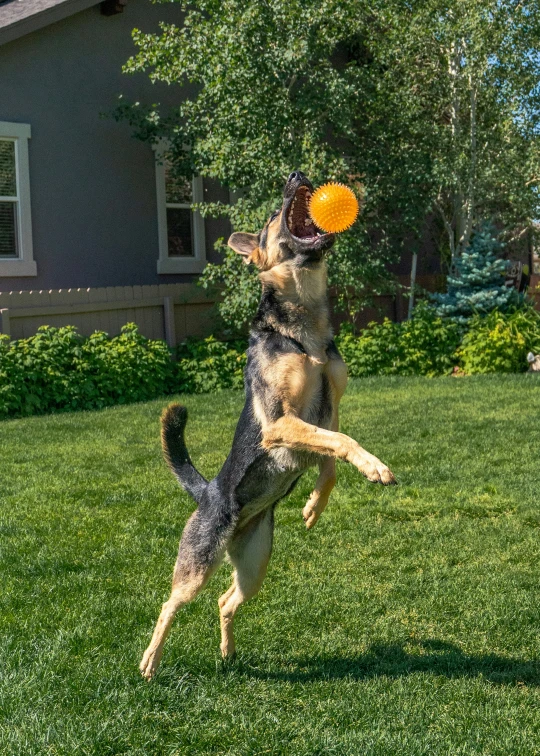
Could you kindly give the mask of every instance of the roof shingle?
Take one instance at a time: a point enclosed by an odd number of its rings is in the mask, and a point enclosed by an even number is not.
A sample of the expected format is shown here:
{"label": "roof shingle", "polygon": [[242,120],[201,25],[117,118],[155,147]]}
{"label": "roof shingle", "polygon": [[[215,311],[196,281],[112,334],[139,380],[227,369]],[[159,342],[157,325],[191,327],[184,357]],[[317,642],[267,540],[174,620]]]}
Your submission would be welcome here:
{"label": "roof shingle", "polygon": [[0,5],[0,44],[10,41],[25,34],[53,23],[96,4],[101,0],[4,0]]}

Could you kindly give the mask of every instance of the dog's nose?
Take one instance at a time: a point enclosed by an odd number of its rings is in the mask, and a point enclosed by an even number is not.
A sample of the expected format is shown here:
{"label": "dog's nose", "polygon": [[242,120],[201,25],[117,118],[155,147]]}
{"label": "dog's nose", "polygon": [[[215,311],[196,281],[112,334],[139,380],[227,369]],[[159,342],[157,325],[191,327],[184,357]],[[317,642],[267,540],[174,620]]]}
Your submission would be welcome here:
{"label": "dog's nose", "polygon": [[288,178],[288,182],[299,180],[305,178],[305,174],[304,174],[300,171],[293,171],[289,176]]}

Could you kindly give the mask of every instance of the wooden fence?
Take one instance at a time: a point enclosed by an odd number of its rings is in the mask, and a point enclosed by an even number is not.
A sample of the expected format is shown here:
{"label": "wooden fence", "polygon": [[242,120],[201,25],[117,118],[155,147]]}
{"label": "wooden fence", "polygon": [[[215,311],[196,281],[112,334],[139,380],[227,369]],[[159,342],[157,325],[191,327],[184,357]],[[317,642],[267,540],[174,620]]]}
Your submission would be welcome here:
{"label": "wooden fence", "polygon": [[62,326],[75,325],[81,334],[88,335],[97,330],[102,330],[112,335],[118,334],[122,326],[130,321],[136,323],[143,334],[151,339],[165,339],[170,346],[175,346],[189,335],[203,337],[212,333],[212,313],[215,297],[193,284],[181,284],[68,289],[38,291],[0,292],[0,333],[8,334],[12,340],[34,335],[40,325]]}
{"label": "wooden fence", "polygon": [[[129,322],[135,322],[143,334],[149,338],[166,340],[170,346],[174,346],[189,336],[205,337],[213,332],[213,308],[217,293],[209,293],[194,284],[180,284],[68,289],[41,291],[0,292],[0,333],[8,334],[12,339],[26,338],[34,334],[41,325],[61,326],[74,324],[82,335],[88,335],[97,330],[102,330],[112,335],[118,334],[122,326]],[[379,320],[385,315],[398,321],[406,317],[407,300],[401,293],[396,297],[377,297],[377,308],[364,310],[358,318],[357,327],[364,327],[371,320]],[[540,311],[540,291],[533,292],[533,285],[529,291],[536,299],[536,306]],[[431,288],[432,281],[425,279],[419,282],[427,288]],[[534,276],[531,282],[535,287],[540,284],[540,276]],[[338,314],[334,323],[337,328],[341,319]]]}

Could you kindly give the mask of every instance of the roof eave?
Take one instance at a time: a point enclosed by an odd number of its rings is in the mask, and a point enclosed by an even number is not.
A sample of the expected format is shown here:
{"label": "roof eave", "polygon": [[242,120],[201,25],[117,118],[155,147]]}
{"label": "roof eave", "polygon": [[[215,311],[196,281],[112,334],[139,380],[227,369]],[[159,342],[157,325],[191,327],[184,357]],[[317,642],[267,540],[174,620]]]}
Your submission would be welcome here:
{"label": "roof eave", "polygon": [[0,46],[8,43],[28,34],[38,30],[100,3],[100,0],[66,0],[64,2],[27,17],[14,22],[7,26],[0,28]]}

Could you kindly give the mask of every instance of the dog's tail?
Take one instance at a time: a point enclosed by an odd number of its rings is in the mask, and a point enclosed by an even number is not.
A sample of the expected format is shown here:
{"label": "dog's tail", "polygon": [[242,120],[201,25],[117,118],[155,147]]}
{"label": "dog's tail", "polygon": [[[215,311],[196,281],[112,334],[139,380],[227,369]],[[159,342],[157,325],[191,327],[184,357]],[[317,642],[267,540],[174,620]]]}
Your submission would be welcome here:
{"label": "dog's tail", "polygon": [[208,482],[196,469],[192,463],[184,439],[184,432],[187,420],[187,410],[184,406],[177,404],[171,404],[164,410],[161,420],[162,427],[161,432],[162,447],[165,458],[173,473],[181,485],[193,498],[199,504]]}

